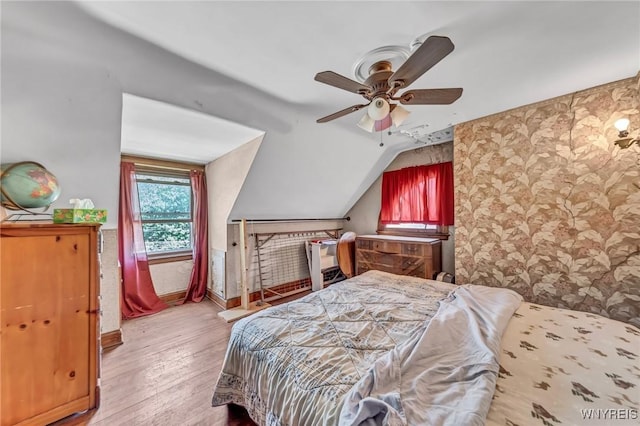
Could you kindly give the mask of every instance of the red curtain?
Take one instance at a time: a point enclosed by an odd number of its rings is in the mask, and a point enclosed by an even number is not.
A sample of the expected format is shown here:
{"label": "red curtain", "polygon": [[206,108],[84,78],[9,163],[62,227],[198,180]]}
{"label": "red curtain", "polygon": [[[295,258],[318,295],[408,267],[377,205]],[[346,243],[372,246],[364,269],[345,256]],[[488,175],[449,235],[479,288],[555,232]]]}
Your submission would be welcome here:
{"label": "red curtain", "polygon": [[120,192],[118,226],[119,261],[122,269],[122,281],[121,302],[122,318],[128,319],[152,314],[169,307],[158,298],[152,283],[144,241],[134,164],[122,161],[120,177]]}
{"label": "red curtain", "polygon": [[418,223],[445,226],[454,225],[453,176],[452,162],[431,165],[411,167],[384,173],[382,183],[382,196],[380,218],[381,224]]}
{"label": "red curtain", "polygon": [[187,301],[200,302],[206,294],[208,274],[208,206],[206,180],[204,172],[192,170],[190,176],[193,199],[193,267],[186,296],[183,303]]}

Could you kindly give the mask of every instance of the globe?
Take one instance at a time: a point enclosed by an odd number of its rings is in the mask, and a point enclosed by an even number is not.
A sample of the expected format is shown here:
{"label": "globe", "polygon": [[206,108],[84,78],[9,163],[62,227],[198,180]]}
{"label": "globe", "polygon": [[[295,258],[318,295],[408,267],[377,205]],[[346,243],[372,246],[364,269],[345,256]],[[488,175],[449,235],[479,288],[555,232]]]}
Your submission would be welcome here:
{"label": "globe", "polygon": [[46,208],[59,197],[61,190],[58,184],[56,177],[40,164],[35,162],[26,161],[17,163],[0,165],[0,193],[1,191],[0,203],[5,207],[12,210],[18,210],[32,208]]}

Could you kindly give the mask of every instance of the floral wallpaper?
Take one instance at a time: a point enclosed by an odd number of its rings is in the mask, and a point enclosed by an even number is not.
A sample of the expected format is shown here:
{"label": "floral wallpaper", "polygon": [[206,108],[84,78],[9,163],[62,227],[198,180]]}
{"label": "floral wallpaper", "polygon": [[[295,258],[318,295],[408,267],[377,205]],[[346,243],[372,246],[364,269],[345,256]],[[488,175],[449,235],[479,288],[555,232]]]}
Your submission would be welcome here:
{"label": "floral wallpaper", "polygon": [[624,115],[631,120],[631,134],[635,135],[640,127],[639,76],[586,90],[458,125],[454,133],[454,163],[456,214],[455,266],[457,283],[473,283],[511,288],[520,293],[526,300],[541,304],[596,313],[640,326],[640,145],[623,150],[613,144],[618,135],[613,123]]}

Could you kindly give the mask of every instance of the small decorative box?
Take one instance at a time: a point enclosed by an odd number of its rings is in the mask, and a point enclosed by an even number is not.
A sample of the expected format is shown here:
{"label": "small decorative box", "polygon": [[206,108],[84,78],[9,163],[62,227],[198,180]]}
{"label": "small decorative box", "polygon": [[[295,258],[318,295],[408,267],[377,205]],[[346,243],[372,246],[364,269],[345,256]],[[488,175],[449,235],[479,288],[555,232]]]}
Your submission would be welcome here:
{"label": "small decorative box", "polygon": [[53,215],[53,223],[105,223],[107,219],[107,209],[59,209],[55,208]]}

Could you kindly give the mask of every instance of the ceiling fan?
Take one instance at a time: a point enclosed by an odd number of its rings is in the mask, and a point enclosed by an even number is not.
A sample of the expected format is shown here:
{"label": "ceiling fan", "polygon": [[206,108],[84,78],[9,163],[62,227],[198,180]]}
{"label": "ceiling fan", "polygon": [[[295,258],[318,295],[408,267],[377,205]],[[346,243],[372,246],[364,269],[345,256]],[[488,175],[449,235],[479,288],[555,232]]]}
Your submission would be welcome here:
{"label": "ceiling fan", "polygon": [[394,124],[398,127],[410,113],[392,100],[404,105],[430,105],[451,104],[461,96],[463,88],[427,89],[416,89],[405,92],[396,97],[396,92],[407,87],[454,50],[454,45],[448,37],[436,36],[430,36],[422,44],[394,73],[391,62],[384,60],[374,63],[369,69],[369,76],[362,84],[331,71],[317,73],[314,80],[361,95],[370,102],[364,104],[354,105],[317,120],[318,123],[324,123],[338,118],[367,107],[367,112],[357,125],[368,132],[385,130]]}

